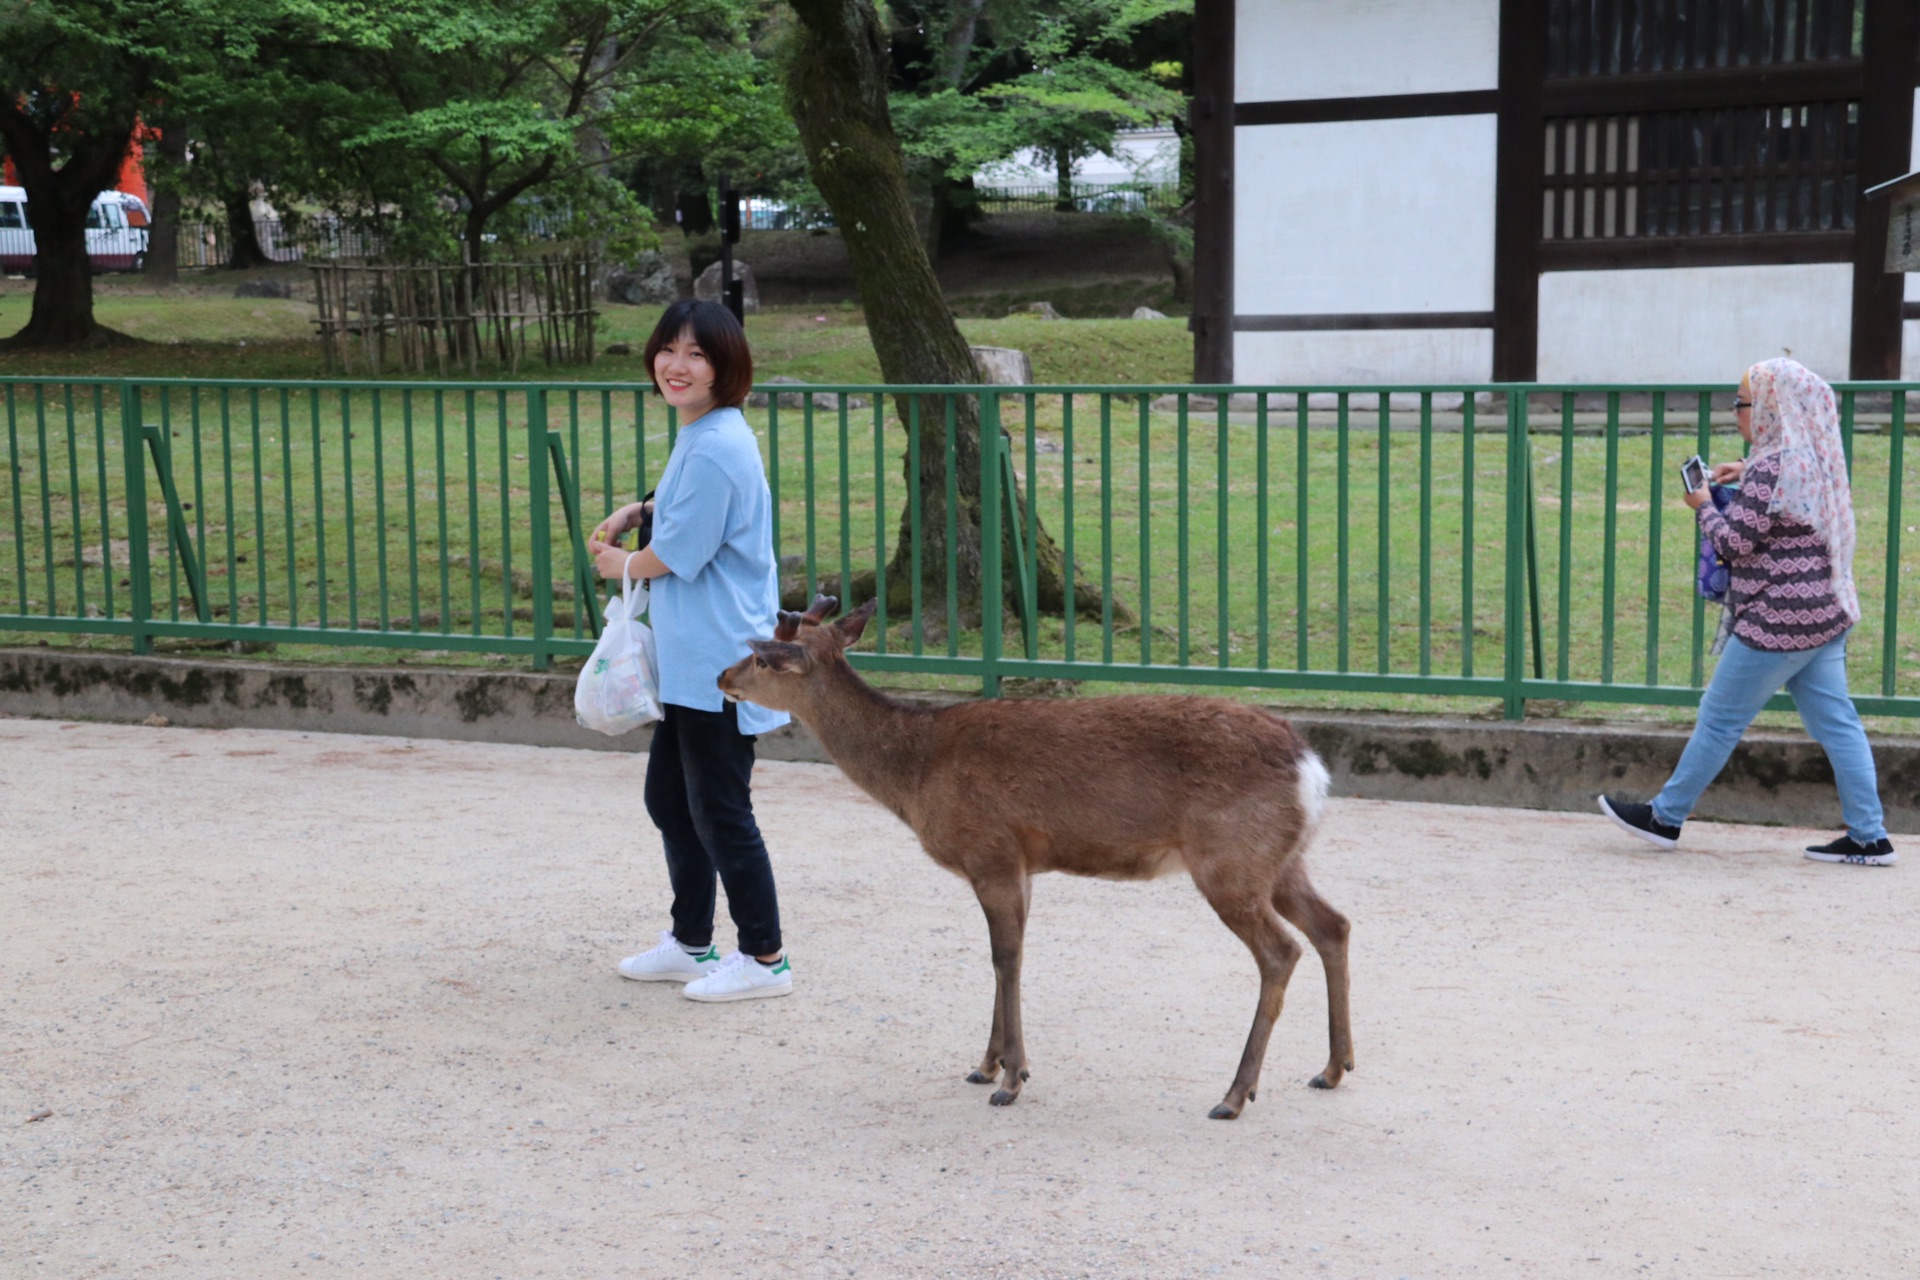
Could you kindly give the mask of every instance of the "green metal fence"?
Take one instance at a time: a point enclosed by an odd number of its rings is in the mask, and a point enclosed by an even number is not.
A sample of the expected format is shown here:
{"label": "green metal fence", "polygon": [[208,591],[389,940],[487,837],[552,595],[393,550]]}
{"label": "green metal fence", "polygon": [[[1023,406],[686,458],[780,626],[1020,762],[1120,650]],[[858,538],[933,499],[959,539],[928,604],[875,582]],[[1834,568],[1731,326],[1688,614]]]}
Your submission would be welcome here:
{"label": "green metal fence", "polygon": [[[857,663],[870,671],[943,673],[978,680],[990,694],[1008,677],[1487,698],[1518,717],[1529,699],[1684,705],[1697,701],[1715,618],[1693,593],[1694,526],[1677,499],[1676,465],[1685,455],[1737,456],[1730,388],[1702,386],[1164,387],[787,387],[749,413],[766,452],[785,585],[795,598],[870,574],[886,604]],[[647,387],[586,384],[11,379],[0,384],[8,474],[0,489],[0,632],[125,636],[142,653],[157,640],[366,647],[509,655],[539,666],[591,650],[603,590],[585,565],[584,535],[604,512],[654,486],[674,439],[676,418]],[[1910,525],[1920,487],[1906,444],[1910,383],[1838,386],[1861,534],[1856,569],[1866,610],[1850,647],[1856,698],[1868,714],[1920,715],[1920,541]],[[983,607],[958,595],[954,504],[962,479],[946,466],[944,502],[922,502],[922,450],[954,452],[964,405],[990,425],[976,475],[985,543],[1013,549],[980,559]],[[1042,611],[1050,537],[1081,611]]]}

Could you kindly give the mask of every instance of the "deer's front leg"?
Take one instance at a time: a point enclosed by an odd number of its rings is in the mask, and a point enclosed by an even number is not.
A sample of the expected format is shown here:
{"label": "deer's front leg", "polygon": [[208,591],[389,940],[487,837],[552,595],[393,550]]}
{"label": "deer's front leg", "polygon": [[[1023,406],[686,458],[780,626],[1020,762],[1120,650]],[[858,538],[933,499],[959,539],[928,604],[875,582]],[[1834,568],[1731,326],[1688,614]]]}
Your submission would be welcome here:
{"label": "deer's front leg", "polygon": [[973,886],[987,919],[996,984],[993,1022],[987,1051],[980,1067],[967,1078],[975,1083],[990,1083],[998,1067],[1001,1087],[989,1099],[994,1106],[1013,1104],[1028,1076],[1020,1021],[1019,978],[1028,900],[1028,883],[1023,872],[1010,879],[977,879]]}

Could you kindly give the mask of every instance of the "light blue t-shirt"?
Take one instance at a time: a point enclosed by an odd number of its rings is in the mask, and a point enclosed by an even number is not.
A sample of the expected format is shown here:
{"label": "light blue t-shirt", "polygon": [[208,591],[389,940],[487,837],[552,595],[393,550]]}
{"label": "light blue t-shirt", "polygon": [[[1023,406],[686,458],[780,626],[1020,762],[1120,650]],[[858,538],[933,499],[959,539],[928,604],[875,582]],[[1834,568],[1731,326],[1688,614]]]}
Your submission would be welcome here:
{"label": "light blue t-shirt", "polygon": [[[716,408],[680,431],[656,492],[650,546],[672,572],[651,584],[651,623],[657,647],[661,701],[700,710],[720,711],[726,703],[715,682],[722,671],[750,653],[748,641],[771,637],[777,620],[779,590],[772,535],[772,501],[756,439],[743,414],[736,408]],[[762,734],[789,722],[789,714],[742,701],[737,710],[738,729],[745,734]]]}

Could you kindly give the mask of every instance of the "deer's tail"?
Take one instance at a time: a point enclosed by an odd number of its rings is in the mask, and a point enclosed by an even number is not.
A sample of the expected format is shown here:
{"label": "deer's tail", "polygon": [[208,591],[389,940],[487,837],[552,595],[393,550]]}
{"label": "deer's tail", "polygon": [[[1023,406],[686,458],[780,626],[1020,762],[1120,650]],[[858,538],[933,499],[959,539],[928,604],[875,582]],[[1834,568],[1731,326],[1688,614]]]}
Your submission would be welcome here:
{"label": "deer's tail", "polygon": [[1298,845],[1303,848],[1309,843],[1325,811],[1331,784],[1330,774],[1320,757],[1311,749],[1303,745],[1297,764],[1296,782],[1298,803],[1302,819]]}

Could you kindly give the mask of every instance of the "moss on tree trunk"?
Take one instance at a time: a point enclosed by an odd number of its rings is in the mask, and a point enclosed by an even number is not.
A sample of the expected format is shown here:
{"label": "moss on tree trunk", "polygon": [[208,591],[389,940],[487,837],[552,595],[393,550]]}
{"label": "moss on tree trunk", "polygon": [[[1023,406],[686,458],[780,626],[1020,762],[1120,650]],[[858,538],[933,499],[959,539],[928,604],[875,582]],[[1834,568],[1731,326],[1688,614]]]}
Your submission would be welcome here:
{"label": "moss on tree trunk", "polygon": [[[791,0],[800,21],[787,74],[787,95],[816,187],[830,206],[840,229],[883,377],[894,384],[953,385],[977,383],[971,352],[944,298],[914,215],[902,155],[887,106],[889,57],[886,34],[871,0]],[[948,547],[946,420],[942,397],[925,396],[918,407],[920,474],[903,473],[921,495],[919,568],[925,604],[944,609]],[[956,396],[954,545],[957,595],[964,611],[979,607],[981,579],[981,426],[977,399]],[[1058,615],[1066,610],[1064,556],[1051,535],[1036,522],[1037,593],[1040,610]],[[902,512],[899,541],[886,573],[890,611],[910,608],[914,558],[909,513]],[[1074,608],[1095,617],[1101,608],[1100,592],[1076,574]],[[1008,535],[1002,549],[1007,599],[1012,603],[1018,580]],[[874,589],[874,574],[860,573],[842,592],[848,604]],[[906,397],[895,398],[900,422],[913,423]],[[1023,522],[1025,494],[1018,494],[1015,511]]]}

